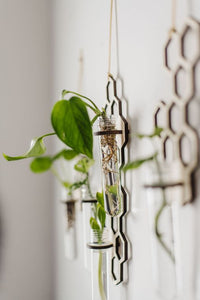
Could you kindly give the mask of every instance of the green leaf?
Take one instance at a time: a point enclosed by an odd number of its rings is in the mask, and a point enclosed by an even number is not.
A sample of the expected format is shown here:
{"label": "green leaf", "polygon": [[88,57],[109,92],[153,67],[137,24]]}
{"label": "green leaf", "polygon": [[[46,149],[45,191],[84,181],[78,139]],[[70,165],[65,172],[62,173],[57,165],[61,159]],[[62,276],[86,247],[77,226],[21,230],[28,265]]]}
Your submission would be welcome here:
{"label": "green leaf", "polygon": [[93,230],[97,230],[100,231],[100,227],[95,218],[91,217],[90,220],[90,225]]}
{"label": "green leaf", "polygon": [[52,111],[51,118],[52,125],[56,133],[61,140],[67,145],[71,148],[78,153],[84,154],[91,158],[93,157],[93,141],[92,128],[86,107],[84,103],[79,97],[73,97],[68,100],[62,100],[57,102],[54,106]]}
{"label": "green leaf", "polygon": [[18,156],[13,156],[15,157],[9,156],[3,153],[4,158],[9,161],[19,160],[27,158],[40,156],[45,153],[46,149],[45,144],[44,146],[43,138],[52,135],[56,134],[54,133],[49,133],[51,134],[47,134],[40,137],[35,138],[31,141],[31,145],[29,149],[24,155]]}
{"label": "green leaf", "polygon": [[105,224],[106,217],[106,213],[103,207],[98,203],[97,206],[97,215],[101,225],[102,229],[104,228]]}
{"label": "green leaf", "polygon": [[79,154],[77,152],[71,149],[66,149],[68,150],[63,150],[63,153],[62,154],[63,158],[67,160],[71,160],[77,156]]}
{"label": "green leaf", "polygon": [[39,173],[44,172],[50,169],[52,165],[53,162],[51,157],[47,156],[43,157],[40,157],[36,158],[31,162],[30,167],[31,171],[35,173]]}
{"label": "green leaf", "polygon": [[94,160],[92,159],[90,159],[86,157],[85,157],[81,159],[74,165],[74,169],[79,172],[86,174],[89,172],[90,167],[94,164]]}
{"label": "green leaf", "polygon": [[154,159],[155,159],[155,158],[157,155],[157,153],[152,156],[141,159],[136,160],[129,163],[124,166],[122,170],[125,172],[129,170],[136,169],[140,167],[141,165]]}
{"label": "green leaf", "polygon": [[70,188],[71,185],[72,184],[66,181],[62,181],[62,185],[66,188],[68,188],[66,189]]}
{"label": "green leaf", "polygon": [[63,150],[62,150],[57,154],[53,157],[53,160],[56,160],[62,157],[67,160],[71,160],[77,156],[78,154],[77,152],[71,149],[65,149]]}
{"label": "green leaf", "polygon": [[103,193],[97,192],[96,195],[97,202],[104,208],[104,197]]}
{"label": "green leaf", "polygon": [[106,187],[108,192],[116,196],[117,196],[118,192],[118,185],[116,184],[114,185],[108,186]]}
{"label": "green leaf", "polygon": [[70,160],[74,158],[74,157],[78,155],[74,150],[68,149],[64,149],[57,154],[53,156],[50,156],[38,157],[33,160],[30,165],[31,170],[36,173],[44,172],[50,169],[54,161],[63,157],[67,160]]}
{"label": "green leaf", "polygon": [[137,137],[141,139],[144,138],[153,138],[157,136],[161,136],[160,135],[163,130],[163,128],[157,127],[156,126],[153,133],[148,135],[146,134],[136,134]]}
{"label": "green leaf", "polygon": [[156,126],[153,134],[153,136],[160,136],[160,135],[163,130],[163,128],[157,127]]}

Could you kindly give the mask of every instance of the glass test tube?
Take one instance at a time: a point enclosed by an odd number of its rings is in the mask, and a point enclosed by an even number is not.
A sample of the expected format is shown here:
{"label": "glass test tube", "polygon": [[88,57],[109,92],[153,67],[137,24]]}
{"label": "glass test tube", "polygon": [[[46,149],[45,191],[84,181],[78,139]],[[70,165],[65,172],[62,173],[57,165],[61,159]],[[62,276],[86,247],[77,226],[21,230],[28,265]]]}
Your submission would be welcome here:
{"label": "glass test tube", "polygon": [[97,201],[96,199],[92,199],[89,195],[87,186],[83,185],[81,189],[82,207],[82,214],[83,234],[83,242],[84,260],[84,264],[85,268],[89,271],[91,271],[91,251],[88,249],[87,244],[89,243],[90,239],[91,231],[90,222],[90,218],[93,217],[93,212],[95,208]]}
{"label": "glass test tube", "polygon": [[160,164],[156,166],[154,165],[148,175],[146,187],[147,189],[147,195],[149,216],[152,262],[153,279],[156,292],[159,295],[160,299],[170,300],[177,299],[179,292],[180,294],[181,278],[181,264],[180,237],[179,219],[177,211],[177,207],[180,206],[181,198],[181,183],[178,181],[179,175],[166,165]]}
{"label": "glass test tube", "polygon": [[100,136],[100,147],[101,163],[103,179],[103,185],[105,204],[105,209],[109,215],[114,216],[121,214],[121,184],[120,180],[119,159],[119,147],[118,149],[116,134],[119,132],[116,129],[116,122],[114,116],[108,117],[99,117],[99,130],[96,134]]}
{"label": "glass test tube", "polygon": [[91,230],[91,241],[92,242],[88,243],[88,247],[91,251],[91,268],[92,290],[92,300],[108,300],[110,299],[109,294],[109,262],[111,258],[110,254],[111,255],[110,251],[113,245],[110,241],[108,232],[106,228],[105,228],[103,233],[99,235],[99,231]]}

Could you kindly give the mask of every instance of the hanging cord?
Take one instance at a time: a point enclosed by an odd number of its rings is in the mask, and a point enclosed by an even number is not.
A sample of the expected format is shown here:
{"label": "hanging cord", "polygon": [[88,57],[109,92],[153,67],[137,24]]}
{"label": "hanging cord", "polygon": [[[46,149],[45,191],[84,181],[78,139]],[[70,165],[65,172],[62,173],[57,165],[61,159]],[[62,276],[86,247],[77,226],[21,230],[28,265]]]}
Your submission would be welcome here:
{"label": "hanging cord", "polygon": [[187,7],[188,15],[191,16],[192,16],[193,12],[193,4],[191,0],[188,0],[187,3]]}
{"label": "hanging cord", "polygon": [[172,16],[171,19],[172,17],[171,22],[172,24],[170,29],[169,32],[169,36],[171,37],[174,32],[175,34],[176,30],[176,8],[177,0],[172,0],[172,13],[171,11]]}
{"label": "hanging cord", "polygon": [[118,16],[117,1],[115,0],[115,20],[116,36],[116,55],[117,71],[117,77],[119,76],[120,78],[120,70],[119,55],[119,41],[118,26]]}
{"label": "hanging cord", "polygon": [[83,68],[84,60],[83,55],[83,51],[84,50],[80,49],[79,60],[79,69],[78,84],[77,91],[80,92],[82,91],[83,75],[84,71]]}
{"label": "hanging cord", "polygon": [[111,51],[112,35],[112,23],[113,7],[113,0],[111,0],[110,11],[110,17],[109,32],[109,42],[108,57],[108,79],[111,74],[110,72],[111,70]]}

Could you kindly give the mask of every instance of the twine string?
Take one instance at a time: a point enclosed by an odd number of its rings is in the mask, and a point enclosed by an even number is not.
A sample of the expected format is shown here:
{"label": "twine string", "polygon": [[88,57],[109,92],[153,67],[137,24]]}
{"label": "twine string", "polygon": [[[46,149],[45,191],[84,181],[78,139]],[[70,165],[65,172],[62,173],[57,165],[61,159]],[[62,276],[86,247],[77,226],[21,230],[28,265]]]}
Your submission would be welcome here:
{"label": "twine string", "polygon": [[77,88],[78,92],[81,92],[82,91],[83,79],[83,75],[84,71],[83,67],[84,63],[83,53],[83,49],[80,49],[79,60],[79,69],[78,80],[78,84]]}
{"label": "twine string", "polygon": [[108,56],[108,79],[111,74],[111,51],[112,35],[112,24],[113,8],[113,0],[111,0],[110,7],[110,15],[109,30],[109,41]]}
{"label": "twine string", "polygon": [[171,15],[171,27],[169,31],[169,36],[171,37],[172,34],[176,32],[176,14],[177,0],[172,0],[172,4]]}

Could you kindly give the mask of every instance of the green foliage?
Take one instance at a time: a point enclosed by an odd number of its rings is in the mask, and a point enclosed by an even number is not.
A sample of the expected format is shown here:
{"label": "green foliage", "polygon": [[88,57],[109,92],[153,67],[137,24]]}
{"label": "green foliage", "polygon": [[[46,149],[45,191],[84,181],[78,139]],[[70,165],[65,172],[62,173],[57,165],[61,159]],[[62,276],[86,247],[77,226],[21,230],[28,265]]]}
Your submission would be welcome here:
{"label": "green foliage", "polygon": [[62,185],[68,189],[69,189],[71,185],[72,184],[66,181],[62,181]]}
{"label": "green foliage", "polygon": [[55,160],[62,157],[66,160],[71,160],[77,156],[78,154],[77,152],[71,149],[63,149],[65,150],[61,150],[58,154],[53,157],[53,160]]}
{"label": "green foliage", "polygon": [[[149,156],[145,158],[135,160],[126,164],[122,169],[125,172],[129,170],[137,169],[145,163],[153,160],[157,157],[157,153],[156,153],[153,155]],[[152,139],[156,137],[160,136],[160,135],[163,130],[163,128],[157,127],[155,127],[153,133],[149,134],[136,134],[137,137],[141,139],[146,138]]]}
{"label": "green foliage", "polygon": [[[93,101],[89,98],[85,96],[75,92],[66,90],[63,90],[62,93],[62,97],[64,98],[66,94],[72,94],[78,96],[82,99],[88,100],[87,101],[87,102],[82,100],[86,106],[90,108],[96,115],[100,115],[99,116],[104,114],[105,112],[105,111],[103,108],[101,112],[99,109]],[[90,104],[90,105],[87,103],[88,101]]]}
{"label": "green foliage", "polygon": [[145,158],[136,160],[126,164],[123,168],[122,170],[125,172],[129,170],[137,169],[138,168],[145,163],[151,161],[155,159],[157,155],[157,153],[153,155]]}
{"label": "green foliage", "polygon": [[104,207],[104,198],[103,193],[101,193],[97,192],[96,195],[97,203],[96,203],[93,211],[94,217],[91,217],[90,220],[90,225],[92,230],[96,230],[95,231],[98,235],[99,242],[101,242],[103,231],[105,226],[106,218],[106,213]]}
{"label": "green foliage", "polygon": [[106,213],[103,207],[98,203],[97,206],[97,216],[101,225],[102,230],[103,229],[105,225],[106,215]]}
{"label": "green foliage", "polygon": [[[84,154],[90,158],[94,157],[93,156],[93,145],[92,126],[94,122],[98,116],[105,115],[105,109],[100,110],[92,100],[87,97],[71,91],[63,90],[62,93],[62,97],[68,94],[73,94],[77,97],[72,97],[68,100],[61,100],[56,103],[53,108],[51,115],[51,120],[55,133],[50,133],[34,139],[32,140],[30,149],[24,154],[19,156],[10,156],[3,154],[4,157],[9,161],[19,160],[32,157],[38,157],[44,154],[46,150],[46,148],[43,142],[43,138],[51,135],[55,135],[68,146],[73,150],[67,150],[60,153],[65,159],[71,159],[80,153]],[[95,115],[91,122],[87,111],[87,107],[91,109]],[[45,168],[41,166],[41,170],[44,170]],[[39,166],[35,169],[39,170]]]}
{"label": "green foliage", "polygon": [[68,146],[78,153],[84,154],[90,158],[94,157],[93,156],[93,141],[92,128],[86,107],[84,103],[79,97],[73,97],[68,100],[62,100],[57,102],[54,106],[52,111],[51,118],[52,125],[58,137]]}
{"label": "green foliage", "polygon": [[18,156],[9,156],[3,153],[4,158],[9,161],[21,160],[22,159],[34,157],[40,156],[44,154],[46,150],[43,139],[48,136],[56,134],[54,133],[49,133],[51,134],[47,134],[40,137],[35,138],[31,141],[31,145],[29,149],[24,155]]}
{"label": "green foliage", "polygon": [[97,202],[104,208],[104,198],[103,193],[97,192],[96,195]]}
{"label": "green foliage", "polygon": [[90,168],[94,163],[94,160],[92,159],[87,158],[89,157],[85,157],[81,158],[74,166],[74,169],[79,172],[86,174],[87,174]]}
{"label": "green foliage", "polygon": [[91,217],[90,220],[90,225],[92,229],[96,231],[100,231],[100,227],[97,221],[94,217]]}
{"label": "green foliage", "polygon": [[[98,117],[105,114],[105,109],[99,110],[95,103],[90,99],[77,93],[71,91],[63,90],[62,97],[68,94],[72,94],[76,95],[67,100],[63,99],[55,103],[51,113],[51,122],[55,132],[47,134],[32,140],[30,149],[23,155],[13,157],[3,154],[5,158],[10,161],[28,158],[35,158],[30,165],[30,169],[35,173],[40,173],[51,170],[61,183],[67,188],[70,193],[85,184],[87,185],[91,198],[92,194],[90,188],[88,175],[89,169],[94,163],[93,156],[93,141],[92,126]],[[83,154],[87,156],[82,158],[74,166],[75,170],[85,175],[82,181],[78,181],[71,184],[71,183],[62,180],[57,171],[52,167],[55,160],[62,158],[70,160],[79,154]],[[102,234],[105,223],[106,215],[104,209],[104,201],[102,193],[97,193],[98,203],[96,206],[95,217],[98,219],[91,218],[90,223],[92,228],[99,230]],[[43,138],[51,135],[55,135],[66,145],[71,148],[62,150],[54,156],[41,156],[47,151],[43,141]],[[95,114],[91,122],[88,113],[87,108],[90,108]]]}
{"label": "green foliage", "polygon": [[118,192],[118,186],[116,183],[115,185],[107,186],[106,188],[108,192],[116,196],[117,196]]}
{"label": "green foliage", "polygon": [[[154,228],[155,234],[161,246],[169,256],[173,263],[175,262],[174,254],[171,250],[170,248],[165,242],[159,230],[159,221],[162,214],[164,210],[167,205],[166,197],[165,193],[165,189],[161,189],[162,195],[161,204],[155,216],[154,224]],[[136,160],[129,163],[124,166],[123,171],[125,172],[128,170],[136,169],[138,168],[145,163],[153,160],[155,161],[155,165],[157,169],[158,174],[160,183],[162,182],[161,174],[160,173],[159,162],[157,158],[157,151],[154,155],[141,159]],[[156,127],[155,128],[153,133],[149,135],[143,134],[137,134],[136,136],[141,139],[143,138],[147,138],[152,139],[159,136],[163,130],[162,128]],[[155,186],[157,186],[157,183],[155,183]],[[154,185],[153,183],[152,188]]]}
{"label": "green foliage", "polygon": [[144,138],[151,138],[149,139],[156,137],[156,136],[160,136],[160,135],[163,130],[163,128],[157,127],[155,127],[154,130],[154,132],[148,135],[146,134],[136,134],[137,137],[141,139]]}
{"label": "green foliage", "polygon": [[59,159],[62,158],[66,159],[67,160],[72,160],[75,156],[79,155],[73,150],[69,149],[66,149],[62,150],[55,155],[53,156],[48,156],[38,157],[33,160],[30,165],[30,168],[32,172],[37,173],[41,173],[49,170],[52,166],[54,161]]}
{"label": "green foliage", "polygon": [[30,167],[31,171],[35,173],[41,173],[46,171],[50,169],[52,165],[53,161],[52,161],[51,157],[47,156],[43,157],[40,157],[36,158],[31,162]]}
{"label": "green foliage", "polygon": [[87,178],[81,181],[73,182],[75,183],[71,184],[68,186],[69,194],[69,196],[72,192],[73,191],[80,188],[81,186],[86,184]]}

